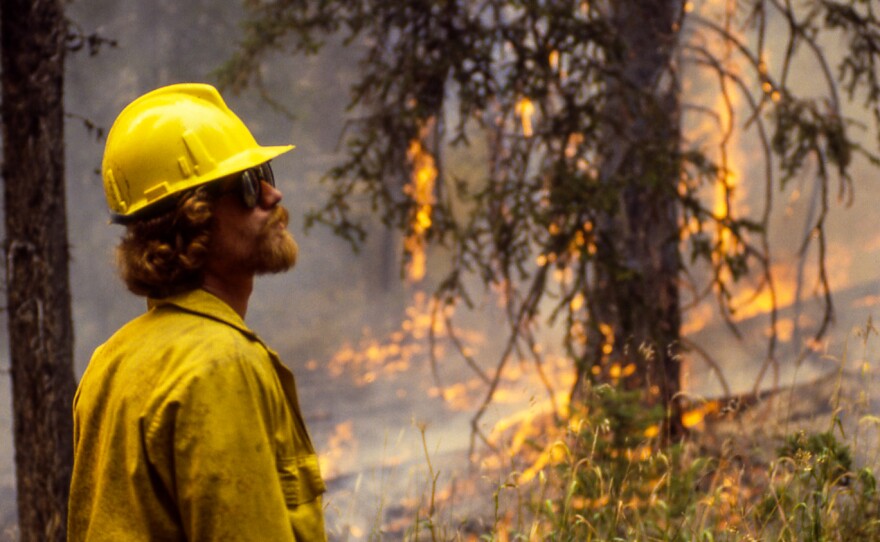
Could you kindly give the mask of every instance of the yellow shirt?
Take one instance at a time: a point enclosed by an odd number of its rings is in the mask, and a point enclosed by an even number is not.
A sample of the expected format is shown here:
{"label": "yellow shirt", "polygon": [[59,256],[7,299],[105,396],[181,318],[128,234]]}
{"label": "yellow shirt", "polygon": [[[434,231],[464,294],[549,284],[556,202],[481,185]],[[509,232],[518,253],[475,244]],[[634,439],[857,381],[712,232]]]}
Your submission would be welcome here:
{"label": "yellow shirt", "polygon": [[199,290],[162,300],[150,300],[148,312],[128,323],[95,351],[74,399],[74,465],[69,504],[68,533],[69,541],[326,541],[321,495],[325,490],[314,451],[299,408],[293,375],[230,307],[205,291]]}

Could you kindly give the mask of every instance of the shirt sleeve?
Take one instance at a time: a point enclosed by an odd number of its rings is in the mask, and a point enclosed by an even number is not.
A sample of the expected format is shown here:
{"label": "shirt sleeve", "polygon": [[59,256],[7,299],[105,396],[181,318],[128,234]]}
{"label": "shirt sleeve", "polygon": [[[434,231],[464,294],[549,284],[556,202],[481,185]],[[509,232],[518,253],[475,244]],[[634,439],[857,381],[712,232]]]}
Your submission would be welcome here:
{"label": "shirt sleeve", "polygon": [[154,422],[153,440],[156,450],[164,449],[172,466],[168,471],[168,477],[188,540],[195,542],[220,540],[229,541],[294,541],[279,475],[272,437],[278,418],[278,409],[284,408],[283,399],[252,360],[238,359],[206,359],[201,370],[184,385],[177,397]]}

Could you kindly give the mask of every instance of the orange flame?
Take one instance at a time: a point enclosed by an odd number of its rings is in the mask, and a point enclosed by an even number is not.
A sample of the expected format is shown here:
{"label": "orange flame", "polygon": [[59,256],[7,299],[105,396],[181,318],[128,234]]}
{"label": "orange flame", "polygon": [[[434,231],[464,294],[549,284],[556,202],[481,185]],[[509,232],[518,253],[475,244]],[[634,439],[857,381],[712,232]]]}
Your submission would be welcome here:
{"label": "orange flame", "polygon": [[[417,282],[424,278],[426,270],[425,237],[432,224],[431,214],[434,201],[433,192],[438,173],[433,155],[423,145],[421,139],[413,139],[410,143],[407,153],[408,160],[412,168],[412,177],[410,183],[404,187],[404,192],[415,202],[415,210],[412,217],[410,231],[404,240],[404,248],[410,258],[408,265],[408,277],[412,282]],[[429,121],[428,128],[434,123]],[[423,135],[429,130],[422,130]]]}
{"label": "orange flame", "polygon": [[523,97],[518,102],[515,107],[515,112],[521,119],[523,135],[527,138],[533,135],[532,117],[535,109],[533,103],[529,98]]}
{"label": "orange flame", "polygon": [[[448,333],[442,318],[432,318],[430,298],[423,292],[417,292],[414,297],[413,305],[407,308],[399,329],[381,340],[371,336],[369,328],[364,330],[364,335],[356,345],[345,344],[337,351],[326,365],[326,369],[331,377],[338,377],[344,374],[351,376],[357,386],[366,386],[380,378],[394,378],[408,371],[413,363],[414,358],[423,357],[428,355],[424,340],[432,330],[437,337],[445,337]],[[465,348],[475,349],[484,341],[484,337],[475,332],[459,329],[458,336]],[[310,360],[306,366],[313,370],[319,366],[316,361]],[[451,315],[452,309],[447,307],[446,315]]]}
{"label": "orange flame", "polygon": [[340,473],[351,469],[354,463],[353,459],[356,454],[357,446],[357,440],[354,435],[353,426],[353,421],[348,420],[336,425],[334,432],[330,437],[327,443],[326,449],[319,455],[319,460],[322,473],[327,477],[332,478]]}
{"label": "orange flame", "polygon": [[682,413],[681,418],[682,425],[686,428],[691,429],[701,427],[706,417],[720,411],[720,404],[718,401],[712,400],[692,408]]}

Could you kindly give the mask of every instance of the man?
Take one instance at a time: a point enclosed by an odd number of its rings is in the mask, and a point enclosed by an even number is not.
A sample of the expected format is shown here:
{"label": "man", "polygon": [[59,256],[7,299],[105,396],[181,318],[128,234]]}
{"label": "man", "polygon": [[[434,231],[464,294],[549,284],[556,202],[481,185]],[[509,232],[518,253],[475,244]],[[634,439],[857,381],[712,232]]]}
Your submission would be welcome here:
{"label": "man", "polygon": [[116,255],[123,280],[133,293],[147,297],[147,312],[124,326],[96,350],[78,388],[74,404],[74,466],[70,496],[68,533],[70,541],[305,541],[326,539],[321,496],[325,490],[314,451],[299,409],[293,374],[244,322],[255,275],[282,272],[294,266],[298,247],[286,229],[288,218],[268,162],[293,146],[265,147],[258,145],[247,128],[209,84],[181,84],[160,88],[137,99],[124,109],[109,132],[102,166],[105,192],[113,221],[127,226]]}

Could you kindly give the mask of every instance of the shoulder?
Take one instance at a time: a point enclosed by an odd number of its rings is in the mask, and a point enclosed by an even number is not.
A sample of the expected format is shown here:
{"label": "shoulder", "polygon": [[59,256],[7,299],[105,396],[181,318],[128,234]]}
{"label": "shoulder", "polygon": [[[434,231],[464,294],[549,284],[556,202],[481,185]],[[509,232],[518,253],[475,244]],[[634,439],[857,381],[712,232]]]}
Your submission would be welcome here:
{"label": "shoulder", "polygon": [[147,417],[153,419],[152,427],[170,412],[200,419],[210,413],[225,418],[231,424],[236,414],[256,408],[264,409],[280,400],[277,381],[268,352],[262,345],[234,328],[210,318],[196,315],[183,315],[172,318],[180,324],[164,337],[145,361],[154,367],[147,372],[155,371],[152,388],[145,406]]}
{"label": "shoulder", "polygon": [[196,381],[217,380],[220,385],[235,377],[262,380],[271,377],[271,362],[268,351],[256,337],[224,322],[206,315],[190,312],[170,306],[156,308],[133,320],[121,328],[106,342],[97,349],[87,370],[103,368],[100,373],[113,373],[117,382],[121,379],[145,385],[167,399]]}
{"label": "shoulder", "polygon": [[[202,315],[177,312],[169,316],[170,328],[164,341],[171,360],[193,378],[204,378],[226,373],[233,374],[254,373],[258,375],[264,375],[271,364],[267,350],[257,339],[225,323]],[[169,325],[168,321],[163,326]]]}
{"label": "shoulder", "polygon": [[207,348],[219,352],[234,350],[258,351],[265,350],[253,334],[210,316],[185,310],[170,305],[155,308],[127,323],[109,338],[96,352],[111,350],[121,347],[130,348],[144,345],[155,351],[165,348],[185,349],[189,347],[201,350]]}

